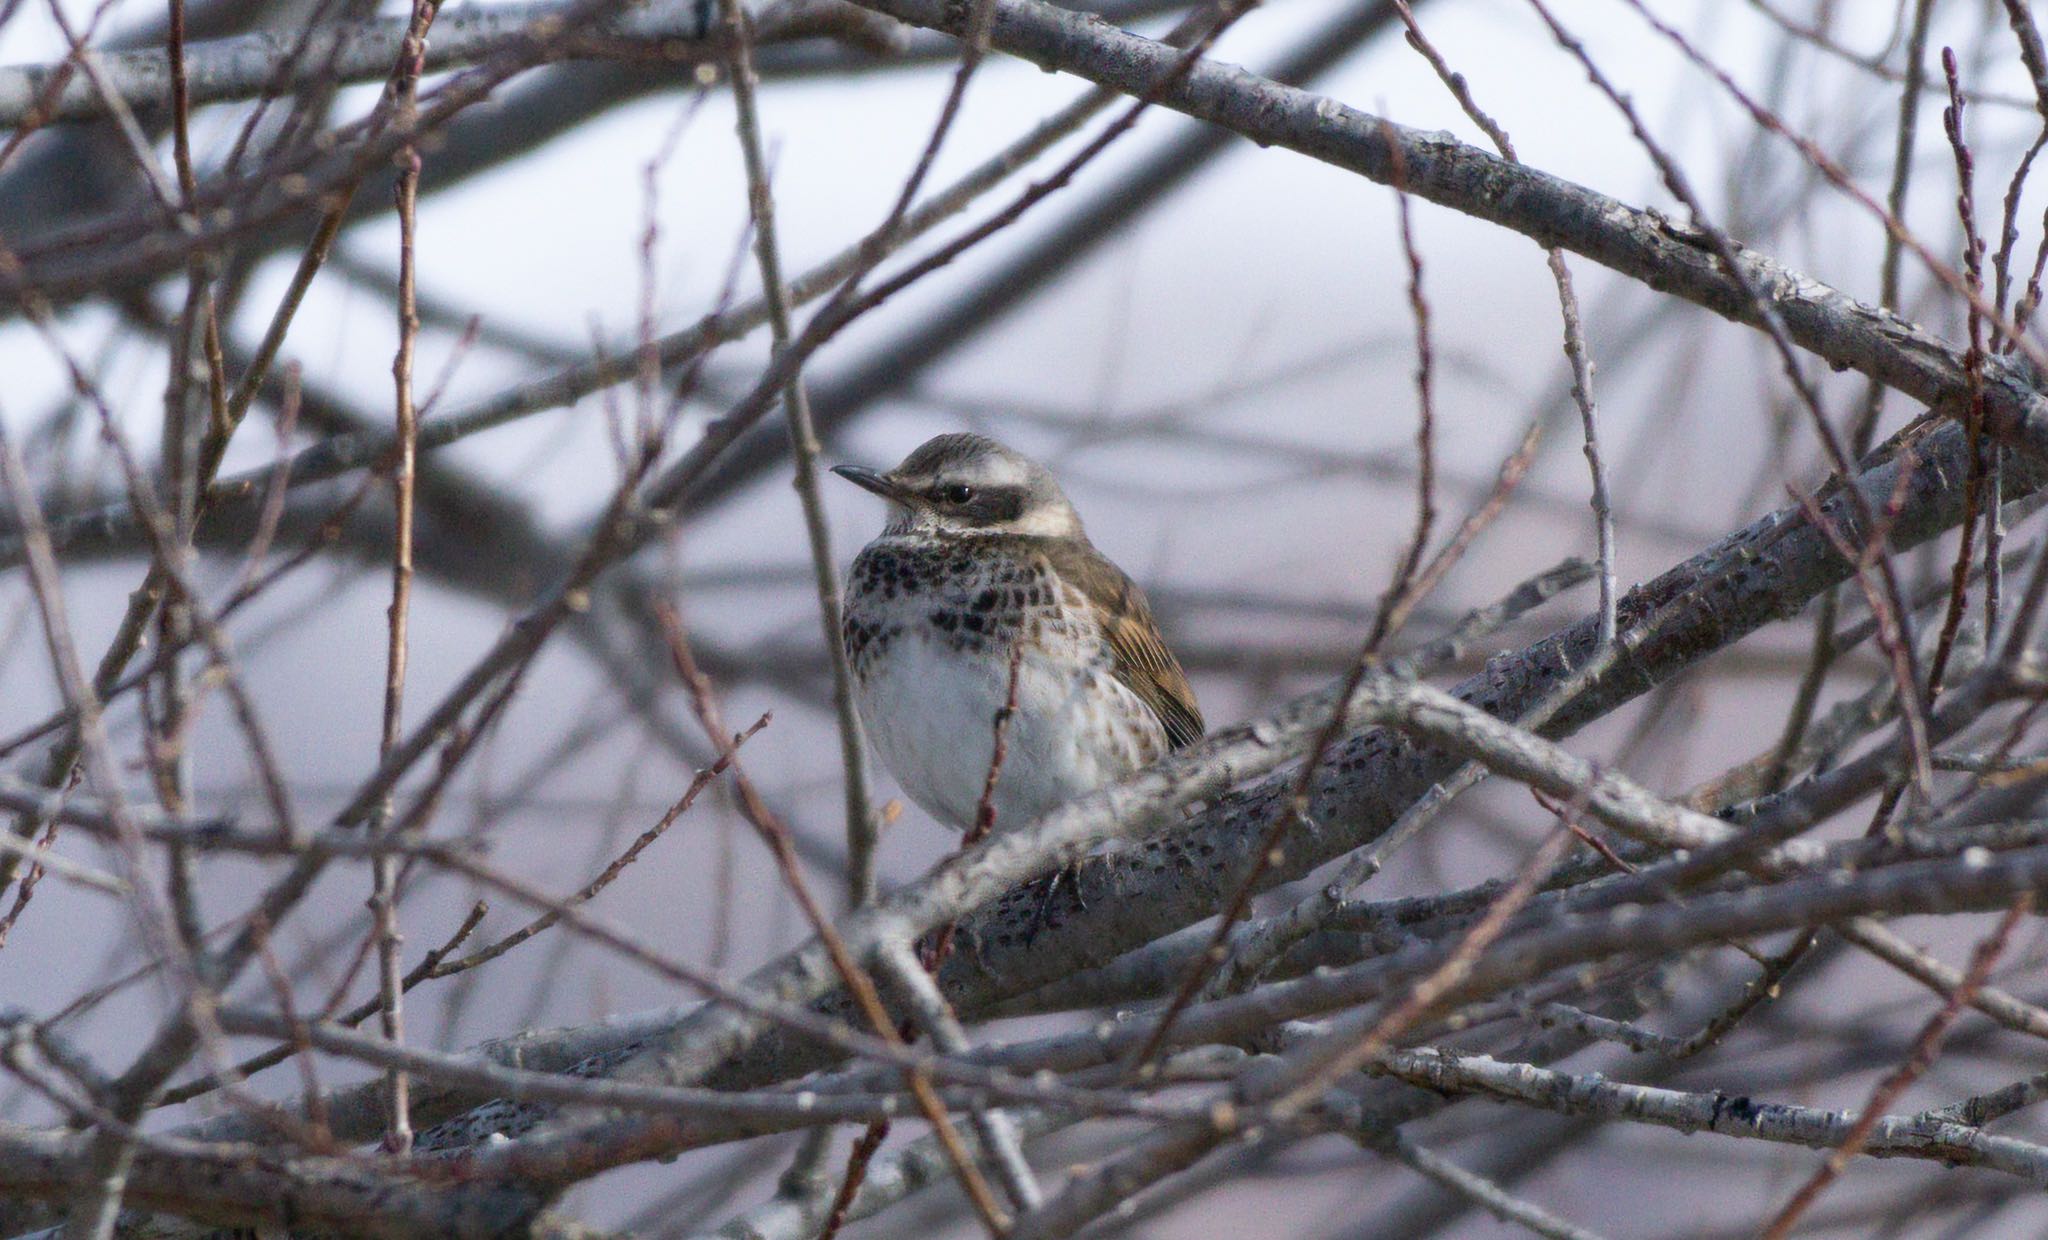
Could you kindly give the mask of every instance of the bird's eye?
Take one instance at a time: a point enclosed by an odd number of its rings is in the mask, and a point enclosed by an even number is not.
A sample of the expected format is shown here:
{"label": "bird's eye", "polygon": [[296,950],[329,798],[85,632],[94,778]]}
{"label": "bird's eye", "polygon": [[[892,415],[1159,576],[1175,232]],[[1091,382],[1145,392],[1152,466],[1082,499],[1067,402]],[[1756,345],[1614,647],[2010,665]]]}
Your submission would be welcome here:
{"label": "bird's eye", "polygon": [[974,497],[974,490],[971,486],[964,484],[952,484],[941,489],[940,495],[943,500],[949,504],[960,505],[968,502]]}

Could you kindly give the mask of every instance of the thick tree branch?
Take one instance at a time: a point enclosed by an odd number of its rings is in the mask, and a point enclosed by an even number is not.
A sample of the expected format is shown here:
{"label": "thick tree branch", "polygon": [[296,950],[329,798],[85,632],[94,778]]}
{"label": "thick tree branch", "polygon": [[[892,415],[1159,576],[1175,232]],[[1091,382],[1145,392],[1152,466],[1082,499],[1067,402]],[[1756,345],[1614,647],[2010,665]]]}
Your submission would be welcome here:
{"label": "thick tree branch", "polygon": [[[1960,351],[1894,314],[1865,304],[1755,251],[1742,251],[1745,282],[1729,277],[1701,232],[1526,165],[1510,163],[1441,133],[1423,132],[1349,107],[1333,99],[1266,80],[1235,66],[1206,60],[1175,79],[1176,51],[1162,44],[1035,0],[996,0],[990,45],[1049,69],[1066,72],[1228,129],[1262,146],[1291,150],[1391,185],[1397,176],[1406,192],[1523,234],[1544,247],[1566,249],[1736,322],[1761,326],[1758,308],[1744,292],[1744,282],[1761,291],[1793,341],[1839,369],[1853,369],[1926,404],[1961,415],[1971,390]],[[2020,449],[2048,459],[2048,402],[2019,372],[2003,362],[1985,371],[1985,398],[1993,433]],[[943,0],[856,0],[865,7],[917,26],[959,33],[958,14]]]}
{"label": "thick tree branch", "polygon": [[[1222,733],[1159,766],[1056,812],[1031,828],[999,836],[841,926],[850,948],[860,954],[961,918],[962,944],[941,975],[948,1001],[965,1014],[1094,965],[1212,914],[1236,882],[1292,787],[1285,775],[1218,797],[1219,789],[1296,754],[1334,705],[1327,689],[1265,719]],[[1849,567],[1800,509],[1788,509],[1762,519],[1625,597],[1616,660],[1588,680],[1542,731],[1566,735],[1771,621],[1787,618],[1849,574]],[[1270,882],[1289,880],[1370,841],[1465,759],[1377,730],[1351,736],[1335,749],[1316,780],[1308,822],[1286,833]],[[729,1087],[795,1075],[825,1062],[824,1048],[783,1038],[744,1014],[706,1007],[689,1014],[639,1045],[622,1037],[587,1069],[675,1083],[705,1080]],[[1917,465],[1902,481],[1903,461],[1884,460],[1857,479],[1869,498],[1900,497],[1891,538],[1901,549],[1930,537],[1959,520],[1968,448],[1959,426],[1939,427],[1917,445]],[[1575,675],[1596,649],[1597,618],[1589,618],[1529,648],[1500,658],[1454,690],[1458,698],[1510,720]],[[821,949],[813,943],[755,972],[748,985],[786,1000],[828,1003],[837,984]],[[1134,841],[1119,852],[1086,860],[1076,875],[1081,909],[1063,901],[1042,921],[1040,892],[1011,889],[1113,837]],[[1820,510],[1855,538],[1853,504],[1839,493],[1821,500]],[[2043,484],[2039,472],[2015,467],[2009,495],[2025,495]],[[500,1107],[490,1125],[520,1131],[535,1117]],[[1206,796],[1216,798],[1204,811],[1180,823],[1172,808]]]}
{"label": "thick tree branch", "polygon": [[[400,15],[298,30],[262,31],[191,45],[184,54],[193,105],[250,99],[322,83],[352,84],[384,80],[399,50],[409,19]],[[683,65],[714,59],[718,53],[694,0],[660,0],[583,27],[554,48],[553,59],[646,57]],[[553,2],[463,7],[439,17],[422,69],[430,73],[477,64],[517,40],[551,38],[574,6]],[[31,119],[69,121],[105,116],[107,98],[80,74],[68,74],[46,112],[36,108],[62,65],[23,65],[0,68],[0,127],[19,125]],[[764,9],[755,37],[766,42],[838,36],[883,46],[888,25],[836,0],[797,0]],[[118,98],[140,114],[169,107],[171,66],[163,50],[151,48],[105,55],[99,62],[103,78]]]}

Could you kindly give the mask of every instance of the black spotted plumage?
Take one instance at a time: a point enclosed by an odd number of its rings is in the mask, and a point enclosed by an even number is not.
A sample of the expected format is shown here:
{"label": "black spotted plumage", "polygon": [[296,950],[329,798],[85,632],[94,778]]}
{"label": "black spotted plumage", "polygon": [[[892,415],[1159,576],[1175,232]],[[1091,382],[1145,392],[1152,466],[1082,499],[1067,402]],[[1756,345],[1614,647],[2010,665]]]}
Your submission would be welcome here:
{"label": "black spotted plumage", "polygon": [[886,530],[855,558],[847,583],[842,636],[869,736],[905,791],[941,821],[963,829],[975,819],[991,761],[993,725],[1009,682],[1017,705],[996,797],[1002,822],[1027,821],[1200,738],[1205,726],[1188,679],[1162,638],[1142,589],[1094,547],[1057,482],[1043,466],[977,435],[948,435],[927,442],[887,474],[843,465],[836,472],[892,502]]}
{"label": "black spotted plumage", "polygon": [[[1033,612],[1050,610],[1063,585],[1074,590],[1092,606],[1103,632],[1112,674],[1146,703],[1165,729],[1170,750],[1184,747],[1204,735],[1205,724],[1185,672],[1162,640],[1143,590],[1084,539],[1052,539],[994,533],[960,535],[942,549],[870,548],[857,555],[848,583],[848,607],[843,629],[848,652],[857,667],[876,645],[877,627],[859,618],[859,600],[866,595],[929,595],[929,623],[968,650],[1007,645]],[[989,573],[992,584],[978,584]]]}

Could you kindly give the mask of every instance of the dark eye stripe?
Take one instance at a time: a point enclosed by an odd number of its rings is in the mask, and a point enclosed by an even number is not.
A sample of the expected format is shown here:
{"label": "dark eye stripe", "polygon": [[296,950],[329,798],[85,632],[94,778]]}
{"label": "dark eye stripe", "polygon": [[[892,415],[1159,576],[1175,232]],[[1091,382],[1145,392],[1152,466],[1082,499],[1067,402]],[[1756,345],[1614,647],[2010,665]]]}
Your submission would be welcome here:
{"label": "dark eye stripe", "polygon": [[964,503],[955,500],[948,494],[963,483],[929,484],[921,490],[943,512],[950,513],[966,524],[974,526],[996,526],[1016,520],[1025,512],[1029,501],[1028,488],[1014,485],[974,486],[968,499]]}
{"label": "dark eye stripe", "polygon": [[984,488],[964,507],[964,511],[979,521],[990,524],[1009,522],[1021,516],[1027,502],[1024,490],[1018,487]]}

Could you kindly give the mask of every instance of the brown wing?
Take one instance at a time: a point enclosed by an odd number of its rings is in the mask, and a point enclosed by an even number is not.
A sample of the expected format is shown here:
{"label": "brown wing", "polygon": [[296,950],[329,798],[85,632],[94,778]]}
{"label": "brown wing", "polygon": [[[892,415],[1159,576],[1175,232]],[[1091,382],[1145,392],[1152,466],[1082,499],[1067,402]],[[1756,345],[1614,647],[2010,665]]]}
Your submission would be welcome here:
{"label": "brown wing", "polygon": [[1191,687],[1182,669],[1161,638],[1144,594],[1125,574],[1082,539],[1048,542],[1043,548],[1061,578],[1079,588],[1102,614],[1113,658],[1111,673],[1150,707],[1165,728],[1169,749],[1177,750],[1201,738],[1205,726]]}

